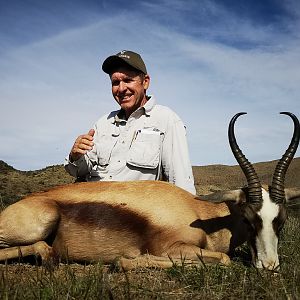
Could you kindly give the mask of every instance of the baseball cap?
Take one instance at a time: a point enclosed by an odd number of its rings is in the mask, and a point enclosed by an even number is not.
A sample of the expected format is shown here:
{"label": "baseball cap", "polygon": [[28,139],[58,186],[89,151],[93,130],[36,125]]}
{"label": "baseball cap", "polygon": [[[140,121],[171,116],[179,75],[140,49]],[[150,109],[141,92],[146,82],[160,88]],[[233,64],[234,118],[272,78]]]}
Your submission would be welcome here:
{"label": "baseball cap", "polygon": [[146,67],[143,60],[139,54],[132,51],[124,50],[122,50],[122,51],[105,59],[105,60],[102,65],[102,69],[105,73],[110,74],[112,70],[120,65],[124,65],[124,63],[132,67],[133,68],[142,72],[147,75],[147,72]]}

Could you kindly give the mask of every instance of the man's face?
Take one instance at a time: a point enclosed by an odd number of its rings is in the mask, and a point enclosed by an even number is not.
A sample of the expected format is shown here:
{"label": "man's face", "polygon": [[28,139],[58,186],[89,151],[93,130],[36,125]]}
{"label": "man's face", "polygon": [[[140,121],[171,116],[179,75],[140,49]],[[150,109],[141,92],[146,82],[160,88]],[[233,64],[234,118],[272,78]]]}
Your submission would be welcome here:
{"label": "man's face", "polygon": [[150,78],[148,75],[144,75],[142,79],[134,70],[129,69],[122,67],[113,72],[110,76],[112,85],[112,92],[113,96],[118,103],[125,112],[127,118],[138,108],[142,106],[146,103],[146,91],[148,87],[150,82]]}

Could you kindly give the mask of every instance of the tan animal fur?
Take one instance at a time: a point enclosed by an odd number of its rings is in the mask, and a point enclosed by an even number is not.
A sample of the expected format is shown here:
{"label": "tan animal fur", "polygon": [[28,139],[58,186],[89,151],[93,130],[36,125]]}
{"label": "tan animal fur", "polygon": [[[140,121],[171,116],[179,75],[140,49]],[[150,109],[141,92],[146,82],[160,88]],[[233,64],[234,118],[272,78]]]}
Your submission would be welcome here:
{"label": "tan animal fur", "polygon": [[[169,258],[190,260],[199,262],[199,257],[208,262],[220,262],[228,265],[230,259],[226,254],[230,249],[230,238],[242,237],[238,244],[245,239],[244,227],[240,226],[243,219],[239,218],[238,208],[233,209],[234,205],[223,203],[217,204],[201,201],[191,194],[175,186],[164,182],[142,181],[138,182],[115,182],[81,183],[62,186],[45,192],[32,195],[10,206],[0,214],[0,246],[11,247],[17,246],[14,251],[4,249],[0,251],[0,260],[16,257],[20,255],[34,254],[43,250],[40,242],[38,251],[33,246],[32,253],[23,252],[32,248],[23,246],[46,240],[50,236],[54,234],[52,242],[53,251],[45,245],[46,253],[39,253],[44,259],[48,259],[48,255],[56,253],[60,258],[78,261],[96,261],[101,259],[105,263],[112,262],[117,258],[122,257],[131,259],[146,254],[165,258],[168,266],[172,265]],[[236,228],[243,229],[236,233]],[[211,231],[208,235],[207,230]]]}

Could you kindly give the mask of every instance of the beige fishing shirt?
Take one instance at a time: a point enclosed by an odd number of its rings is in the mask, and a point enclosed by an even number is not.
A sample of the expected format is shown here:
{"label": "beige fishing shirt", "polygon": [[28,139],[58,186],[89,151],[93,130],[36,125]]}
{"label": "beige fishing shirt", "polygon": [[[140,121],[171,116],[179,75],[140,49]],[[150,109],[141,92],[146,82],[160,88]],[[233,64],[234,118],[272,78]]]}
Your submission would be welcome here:
{"label": "beige fishing shirt", "polygon": [[170,109],[164,106],[155,104],[155,100],[152,95],[144,106],[133,112],[127,120],[121,119],[122,110],[112,112],[98,120],[94,127],[95,131],[93,149],[76,161],[70,162],[68,156],[65,161],[65,168],[69,174],[75,177],[85,177],[87,181],[122,181],[145,180],[157,180],[161,176],[168,181],[194,194],[196,193],[194,185],[194,180],[190,161],[186,136],[186,130],[184,125],[180,118]]}

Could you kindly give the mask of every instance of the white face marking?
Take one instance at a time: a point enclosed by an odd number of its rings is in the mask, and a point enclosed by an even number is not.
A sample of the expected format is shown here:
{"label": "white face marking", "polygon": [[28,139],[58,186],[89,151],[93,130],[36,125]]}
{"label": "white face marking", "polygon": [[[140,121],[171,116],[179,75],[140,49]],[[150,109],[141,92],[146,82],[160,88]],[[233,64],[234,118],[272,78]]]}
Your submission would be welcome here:
{"label": "white face marking", "polygon": [[279,264],[277,249],[278,245],[278,238],[275,233],[272,224],[274,218],[278,216],[279,212],[279,206],[270,200],[269,193],[262,189],[263,204],[261,209],[258,213],[262,220],[262,230],[258,234],[256,238],[257,255],[257,259],[255,263],[256,267],[261,268],[275,269]]}

